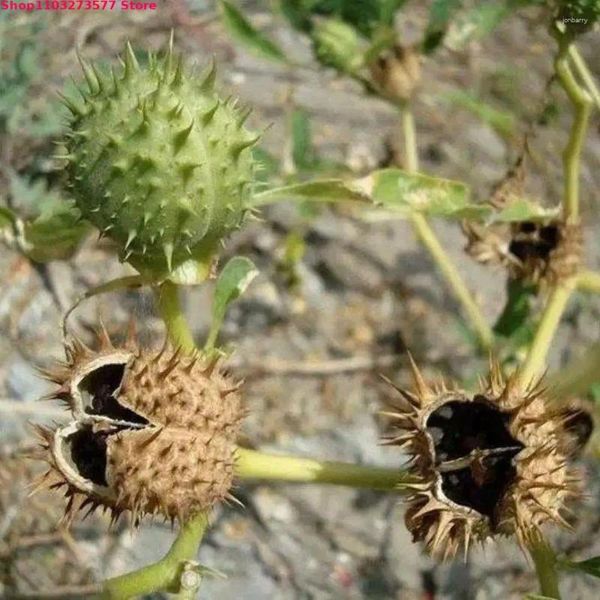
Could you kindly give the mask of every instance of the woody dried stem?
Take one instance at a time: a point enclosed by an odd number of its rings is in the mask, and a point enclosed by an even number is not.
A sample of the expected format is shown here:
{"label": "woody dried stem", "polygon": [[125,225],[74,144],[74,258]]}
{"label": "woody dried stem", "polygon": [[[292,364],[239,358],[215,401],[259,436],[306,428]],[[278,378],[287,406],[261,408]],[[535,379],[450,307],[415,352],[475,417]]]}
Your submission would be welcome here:
{"label": "woody dried stem", "polygon": [[[443,247],[424,215],[415,211],[410,214],[410,220],[414,230],[419,239],[427,249],[444,277],[449,287],[461,305],[468,318],[482,348],[489,351],[493,344],[493,334],[478,305],[455,266]],[[401,128],[404,144],[404,168],[410,172],[416,172],[419,168],[415,126],[413,114],[408,103],[404,103],[399,107],[401,119]]]}

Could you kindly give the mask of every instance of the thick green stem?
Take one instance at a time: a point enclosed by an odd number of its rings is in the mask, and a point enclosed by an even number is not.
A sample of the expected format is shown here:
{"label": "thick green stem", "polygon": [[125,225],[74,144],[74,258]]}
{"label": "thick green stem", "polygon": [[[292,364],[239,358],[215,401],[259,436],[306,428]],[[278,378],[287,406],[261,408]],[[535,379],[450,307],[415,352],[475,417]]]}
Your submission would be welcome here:
{"label": "thick green stem", "polygon": [[107,600],[123,600],[136,597],[156,591],[161,590],[177,592],[179,587],[179,581],[184,562],[195,558],[199,543],[204,533],[208,523],[208,515],[199,513],[184,525],[167,554],[158,562],[133,572],[107,580],[104,585],[103,597]]}
{"label": "thick green stem", "polygon": [[529,545],[529,551],[535,565],[536,571],[540,585],[540,592],[544,597],[560,600],[559,582],[556,555],[546,540],[540,537]]}
{"label": "thick green stem", "polygon": [[559,52],[555,62],[555,69],[558,79],[566,93],[574,108],[574,118],[568,142],[563,152],[564,184],[563,206],[565,218],[571,222],[579,222],[579,190],[580,160],[581,152],[587,130],[592,101],[591,97],[578,83],[571,70],[568,59],[570,46],[561,42]]}
{"label": "thick green stem", "polygon": [[181,347],[186,352],[192,352],[197,348],[184,316],[180,305],[179,292],[177,285],[171,282],[167,281],[160,285],[156,292],[159,312],[165,323],[169,336],[174,345]]}
{"label": "thick green stem", "polygon": [[[413,212],[410,219],[414,230],[420,240],[429,252],[432,258],[440,270],[452,292],[460,303],[478,337],[481,347],[487,350],[491,348],[493,343],[493,331],[483,316],[478,305],[449,256],[444,249],[427,220],[421,213]],[[419,168],[414,118],[409,106],[405,104],[400,107],[404,154],[404,166],[407,171],[417,172]]]}
{"label": "thick green stem", "polygon": [[241,479],[274,480],[290,482],[341,485],[359,488],[367,488],[385,491],[399,490],[411,483],[416,483],[416,479],[403,470],[371,467],[339,462],[326,461],[297,457],[268,454],[248,449],[238,448],[236,464],[236,476]]}
{"label": "thick green stem", "polygon": [[535,378],[540,376],[545,369],[548,352],[566,306],[574,288],[574,280],[570,280],[559,285],[551,291],[545,306],[533,341],[530,347],[524,363],[519,371],[519,379],[523,387],[527,387]]}

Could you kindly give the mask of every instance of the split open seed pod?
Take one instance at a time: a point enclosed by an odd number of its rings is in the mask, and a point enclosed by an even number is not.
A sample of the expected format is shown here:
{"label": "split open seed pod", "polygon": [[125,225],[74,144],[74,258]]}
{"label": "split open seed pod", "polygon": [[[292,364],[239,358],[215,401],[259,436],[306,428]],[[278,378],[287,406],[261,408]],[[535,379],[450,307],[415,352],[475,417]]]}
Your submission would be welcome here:
{"label": "split open seed pod", "polygon": [[429,386],[413,362],[415,390],[411,391],[397,388],[399,395],[394,411],[384,413],[391,419],[394,432],[383,442],[404,448],[411,458],[411,471],[420,479],[409,496],[406,523],[415,540],[424,542],[428,551],[441,558],[453,557],[461,548],[466,554],[471,542],[480,542],[498,535],[515,535],[520,545],[524,548],[545,523],[555,523],[568,527],[565,515],[567,501],[580,493],[580,474],[569,465],[566,439],[568,435],[564,415],[547,411],[543,387],[539,383],[522,390],[515,377],[504,380],[497,365],[493,365],[488,380],[481,382],[481,389],[475,394],[441,384]]}
{"label": "split open seed pod", "polygon": [[40,457],[50,465],[37,486],[63,490],[68,500],[66,515],[68,521],[79,509],[104,507],[110,510],[114,520],[124,511],[132,511],[132,521],[136,524],[144,514],[161,515],[167,519],[183,522],[195,513],[208,510],[219,501],[234,498],[231,494],[236,443],[244,413],[238,384],[223,372],[215,360],[186,355],[166,344],[159,351],[140,348],[132,335],[124,347],[115,348],[104,331],[99,337],[100,349],[94,352],[75,339],[66,348],[67,361],[45,374],[60,387],[50,396],[64,401],[73,413],[73,420],[68,425],[52,429],[38,427],[41,444]]}
{"label": "split open seed pod", "polygon": [[466,248],[467,253],[483,264],[497,264],[507,268],[511,279],[542,286],[555,285],[573,276],[578,272],[582,259],[583,239],[580,225],[568,223],[555,219],[544,221],[527,221],[487,226],[482,224],[466,222],[463,227],[468,240]]}

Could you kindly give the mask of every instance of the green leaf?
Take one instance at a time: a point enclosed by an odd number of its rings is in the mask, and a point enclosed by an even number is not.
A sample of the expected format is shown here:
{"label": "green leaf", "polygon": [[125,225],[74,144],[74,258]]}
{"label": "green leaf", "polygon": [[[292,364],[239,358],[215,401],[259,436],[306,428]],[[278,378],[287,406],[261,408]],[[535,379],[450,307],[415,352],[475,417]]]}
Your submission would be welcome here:
{"label": "green leaf", "polygon": [[559,566],[564,569],[569,570],[574,570],[582,572],[600,579],[600,556],[591,558],[581,561],[572,561],[565,559],[559,561]]}
{"label": "green leaf", "polygon": [[557,217],[559,213],[559,208],[546,208],[531,200],[524,198],[514,199],[508,206],[493,214],[491,218],[490,223],[496,222],[503,223],[527,221],[535,221],[544,220]]}
{"label": "green leaf", "polygon": [[255,194],[252,200],[253,206],[261,206],[276,202],[289,200],[298,201],[331,202],[350,201],[369,202],[370,198],[356,186],[352,182],[348,183],[338,179],[331,179],[329,180],[321,180],[273,188],[269,190]]}
{"label": "green leaf", "polygon": [[361,188],[371,197],[373,202],[388,210],[406,215],[412,212],[421,212],[429,215],[462,219],[481,219],[491,214],[491,208],[487,206],[470,202],[469,188],[461,182],[428,176],[420,173],[407,172],[399,169],[392,168],[375,171],[358,182]]}
{"label": "green leaf", "polygon": [[81,220],[78,210],[65,203],[64,204],[47,211],[31,222],[25,224],[24,236],[28,257],[37,262],[44,262],[69,258],[76,250],[83,238],[90,229],[89,225]]}
{"label": "green leaf", "polygon": [[232,37],[247,48],[248,50],[261,57],[266,58],[279,63],[288,63],[286,56],[282,49],[273,41],[261,32],[257,30],[237,8],[231,3],[225,0],[220,0],[221,13],[223,24]]}
{"label": "green leaf", "polygon": [[225,316],[228,306],[242,294],[254,278],[258,275],[258,271],[252,261],[245,257],[237,256],[229,260],[219,275],[216,283],[213,300],[212,311],[212,322],[208,337],[205,346],[205,351],[212,351]]}
{"label": "green leaf", "polygon": [[295,166],[300,170],[309,169],[315,164],[315,153],[312,141],[310,122],[307,112],[301,109],[297,109],[292,112],[290,119],[291,123],[292,147],[292,155]]}
{"label": "green leaf", "polygon": [[531,319],[532,300],[536,297],[536,287],[532,285],[528,285],[516,280],[508,282],[508,291],[507,300],[502,313],[493,328],[494,333],[506,339],[510,339],[512,348],[514,349],[518,348],[532,340],[534,332],[534,324]]}

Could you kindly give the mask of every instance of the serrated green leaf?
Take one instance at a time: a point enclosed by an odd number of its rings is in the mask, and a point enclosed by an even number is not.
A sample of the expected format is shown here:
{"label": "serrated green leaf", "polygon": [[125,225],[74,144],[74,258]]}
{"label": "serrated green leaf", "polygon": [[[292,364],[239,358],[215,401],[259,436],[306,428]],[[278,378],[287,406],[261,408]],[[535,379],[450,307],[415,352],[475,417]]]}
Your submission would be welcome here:
{"label": "serrated green leaf", "polygon": [[280,201],[290,200],[295,201],[330,202],[350,201],[369,202],[371,199],[351,182],[348,183],[338,179],[332,179],[328,180],[321,180],[273,188],[269,190],[255,194],[252,200],[252,204],[257,207]]}
{"label": "serrated green leaf", "polygon": [[376,171],[359,181],[360,187],[371,197],[373,202],[388,210],[406,215],[412,212],[420,212],[430,215],[450,218],[483,219],[491,213],[491,208],[486,205],[471,203],[469,189],[465,184],[456,181],[433,177],[418,173],[409,172],[393,168]]}
{"label": "serrated green leaf", "polygon": [[559,561],[559,566],[564,569],[569,570],[573,570],[582,572],[600,579],[600,556],[591,558],[581,561],[572,561],[565,559]]}
{"label": "serrated green leaf", "polygon": [[289,62],[284,52],[277,44],[264,34],[256,29],[240,11],[231,3],[225,0],[220,0],[222,21],[225,27],[232,37],[250,51],[259,56],[276,62],[285,64]]}
{"label": "serrated green leaf", "polygon": [[205,351],[209,352],[213,350],[217,337],[225,316],[228,306],[242,294],[254,278],[258,275],[258,271],[252,261],[245,257],[237,256],[230,259],[219,275],[215,287],[212,309],[212,321],[208,337],[205,346]]}

